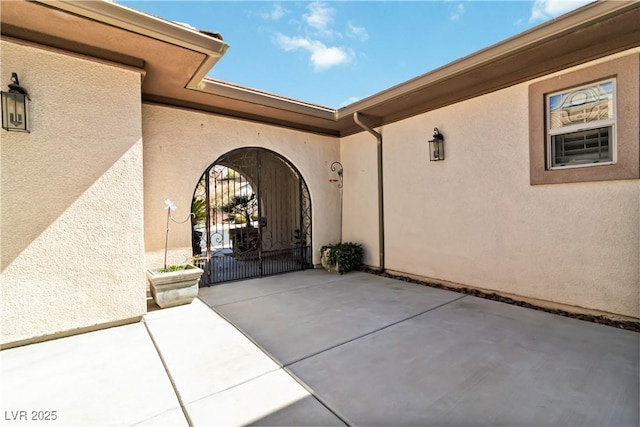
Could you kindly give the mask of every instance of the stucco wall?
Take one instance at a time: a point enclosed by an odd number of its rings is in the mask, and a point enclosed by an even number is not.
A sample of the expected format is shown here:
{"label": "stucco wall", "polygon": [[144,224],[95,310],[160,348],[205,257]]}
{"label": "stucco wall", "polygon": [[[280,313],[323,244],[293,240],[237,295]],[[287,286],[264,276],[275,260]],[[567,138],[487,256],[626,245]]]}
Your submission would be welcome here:
{"label": "stucco wall", "polygon": [[364,263],[370,266],[379,267],[380,263],[379,255],[378,220],[378,189],[377,166],[377,139],[368,132],[363,132],[343,139],[341,143],[341,161],[343,165],[343,176],[344,180],[343,191],[343,242],[356,242],[362,244],[364,249]]}
{"label": "stucco wall", "polygon": [[146,312],[143,235],[142,156],[140,92],[141,77],[138,72],[34,47],[3,40],[0,82],[4,89],[13,71],[18,73],[21,85],[31,94],[31,134],[1,131],[1,241],[2,245],[1,306],[2,344],[10,343],[138,317]]}
{"label": "stucco wall", "polygon": [[[314,264],[320,263],[319,248],[324,244],[337,242],[339,238],[339,191],[336,185],[328,181],[336,176],[330,169],[331,163],[339,159],[339,139],[333,138],[209,114],[143,103],[145,232],[145,244],[148,268],[158,267],[163,264],[166,221],[165,199],[171,199],[179,208],[171,214],[178,220],[186,219],[189,214],[193,192],[203,172],[222,155],[234,149],[244,147],[261,147],[269,149],[288,159],[301,173],[310,191],[312,206]],[[180,224],[172,223],[170,227],[168,263],[183,263],[192,255],[190,223]]]}
{"label": "stucco wall", "polygon": [[[385,230],[386,269],[548,301],[640,318],[640,181],[631,180],[531,186],[529,182],[529,139],[528,82],[382,127],[384,146]],[[341,150],[345,173],[345,238],[363,242],[368,249],[375,250],[377,219],[375,215],[375,142],[372,136],[361,134],[341,139]],[[429,162],[428,143],[435,126],[445,135],[446,161]]]}

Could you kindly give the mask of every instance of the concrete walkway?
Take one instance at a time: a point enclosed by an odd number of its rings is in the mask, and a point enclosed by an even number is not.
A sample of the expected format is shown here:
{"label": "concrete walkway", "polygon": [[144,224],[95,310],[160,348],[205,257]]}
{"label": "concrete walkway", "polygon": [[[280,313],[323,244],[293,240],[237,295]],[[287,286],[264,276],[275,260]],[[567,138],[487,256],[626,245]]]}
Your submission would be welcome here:
{"label": "concrete walkway", "polygon": [[[300,424],[302,418],[311,425],[344,425],[277,364],[241,333],[202,302],[198,299],[189,305],[149,312],[143,322],[1,351],[2,386],[0,403],[1,425],[12,426],[40,425],[89,426],[115,425],[170,426],[293,425]],[[47,418],[39,422],[38,417]]]}
{"label": "concrete walkway", "polygon": [[[580,425],[638,425],[640,334],[361,273],[338,276],[319,271],[306,271],[200,289],[200,299],[190,305],[149,312],[141,323],[0,351],[1,375],[0,421],[2,425],[164,425],[168,426],[207,425]],[[249,339],[219,315],[222,314],[248,335]]]}

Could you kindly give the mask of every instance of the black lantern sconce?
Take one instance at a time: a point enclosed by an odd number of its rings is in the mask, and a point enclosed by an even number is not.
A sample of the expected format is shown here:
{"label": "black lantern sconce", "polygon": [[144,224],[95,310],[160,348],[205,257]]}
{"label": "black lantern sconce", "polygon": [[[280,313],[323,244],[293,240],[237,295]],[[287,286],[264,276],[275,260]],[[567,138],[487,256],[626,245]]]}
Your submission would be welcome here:
{"label": "black lantern sconce", "polygon": [[429,141],[430,157],[430,161],[439,161],[445,159],[444,152],[444,137],[436,127],[434,130],[433,139]]}
{"label": "black lantern sconce", "polygon": [[10,91],[0,91],[2,108],[2,128],[8,131],[29,132],[29,115],[28,108],[30,99],[28,93],[24,88],[20,86],[17,74],[12,72],[11,82],[8,86]]}

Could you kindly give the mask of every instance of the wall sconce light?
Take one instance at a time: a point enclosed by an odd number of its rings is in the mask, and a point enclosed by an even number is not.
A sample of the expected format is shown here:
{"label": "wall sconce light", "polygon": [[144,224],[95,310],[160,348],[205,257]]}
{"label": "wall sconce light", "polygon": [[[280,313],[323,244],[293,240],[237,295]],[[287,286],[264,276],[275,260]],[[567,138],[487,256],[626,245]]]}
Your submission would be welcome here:
{"label": "wall sconce light", "polygon": [[0,91],[2,110],[2,128],[9,131],[29,132],[29,118],[28,107],[30,99],[27,91],[19,85],[18,77],[16,73],[12,73],[11,82],[8,86],[10,91]]}
{"label": "wall sconce light", "polygon": [[438,127],[434,129],[433,139],[429,141],[430,157],[430,161],[437,161],[444,160],[445,156],[444,155],[444,139],[443,135],[439,132]]}

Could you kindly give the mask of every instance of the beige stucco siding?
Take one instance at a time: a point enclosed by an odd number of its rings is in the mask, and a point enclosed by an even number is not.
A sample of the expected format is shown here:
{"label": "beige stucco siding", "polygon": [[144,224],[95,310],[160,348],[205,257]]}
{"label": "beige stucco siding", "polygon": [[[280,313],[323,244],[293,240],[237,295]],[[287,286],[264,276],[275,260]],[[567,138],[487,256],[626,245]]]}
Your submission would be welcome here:
{"label": "beige stucco siding", "polygon": [[2,325],[2,344],[9,343],[117,322],[138,317],[146,312],[143,235],[142,154],[140,92],[141,77],[139,72],[14,42],[3,40],[0,79],[4,90],[12,72],[18,73],[21,83],[31,94],[31,134],[1,131],[1,157]]}
{"label": "beige stucco siding", "polygon": [[344,205],[342,218],[343,226],[343,242],[356,242],[362,244],[364,249],[364,264],[371,266],[379,267],[378,210],[377,146],[377,139],[368,132],[363,132],[344,139],[341,144],[341,158],[344,170],[343,201]]}
{"label": "beige stucco siding", "polygon": [[[179,208],[171,214],[178,220],[186,219],[189,214],[193,192],[203,172],[221,156],[229,151],[243,147],[263,147],[278,153],[287,159],[299,170],[309,189],[312,205],[314,263],[319,263],[319,248],[324,244],[337,242],[339,238],[339,191],[336,185],[328,181],[336,176],[330,169],[331,162],[339,160],[339,140],[334,138],[187,110],[143,103],[144,166],[145,184],[145,240],[147,255],[147,266],[151,268],[163,265],[166,219],[165,199],[171,199]],[[192,255],[190,221],[183,224],[172,223],[170,227],[168,263],[183,263]]]}
{"label": "beige stucco siding", "polygon": [[[531,186],[529,180],[529,139],[528,82],[382,127],[384,143],[385,251],[387,269],[532,298],[640,318],[640,181],[631,180]],[[373,236],[365,230],[376,230],[376,215],[369,215],[375,201],[375,142],[366,146],[359,135],[342,139],[342,159],[345,169],[358,177],[345,180],[345,195],[349,195],[345,208],[345,235],[351,240],[361,240],[374,249]],[[428,143],[435,126],[445,135],[446,161],[429,162]],[[367,170],[362,165],[363,159],[367,159]]]}

